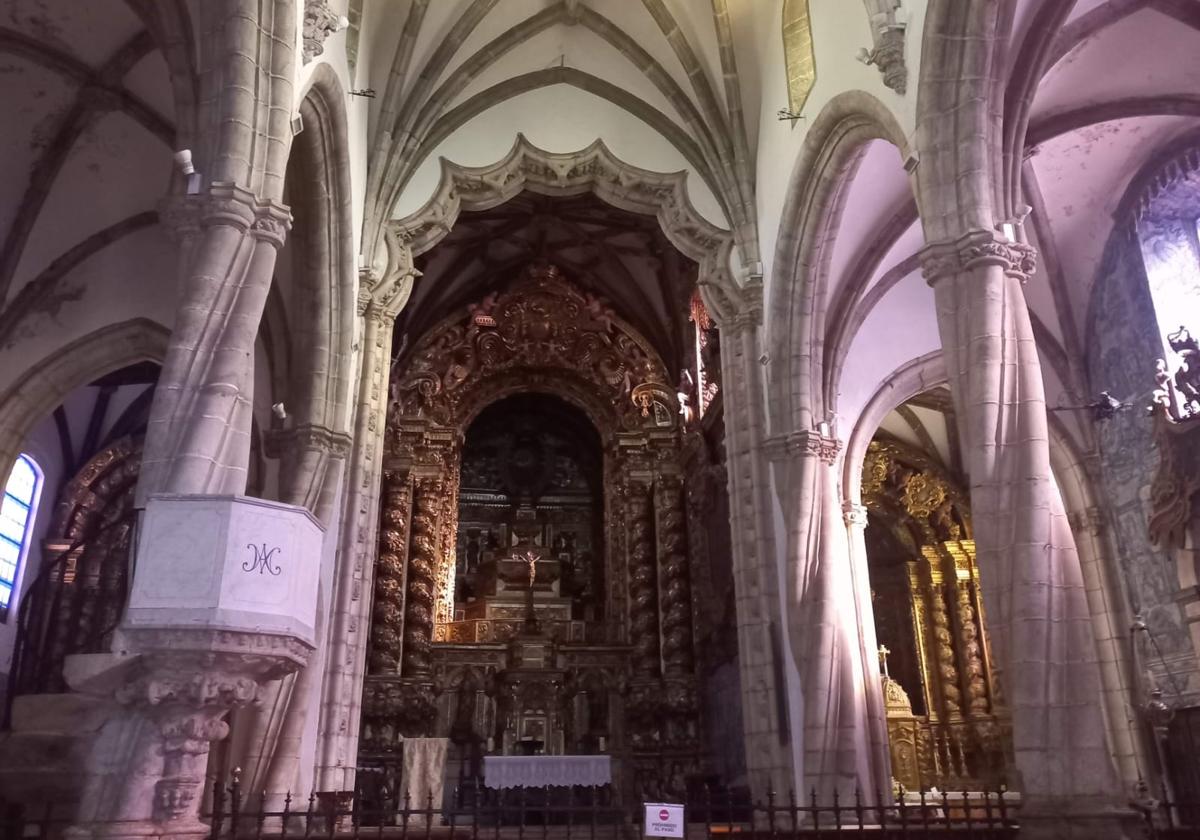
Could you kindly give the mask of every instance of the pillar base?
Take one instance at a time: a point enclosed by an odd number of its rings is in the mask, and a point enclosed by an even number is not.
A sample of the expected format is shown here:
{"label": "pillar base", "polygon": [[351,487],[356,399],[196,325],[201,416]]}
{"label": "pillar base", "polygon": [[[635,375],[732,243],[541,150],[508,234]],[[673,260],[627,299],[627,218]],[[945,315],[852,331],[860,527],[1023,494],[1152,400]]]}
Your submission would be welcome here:
{"label": "pillar base", "polygon": [[197,820],[164,822],[134,820],[71,826],[64,834],[65,840],[205,840],[211,836],[211,827],[207,824]]}
{"label": "pillar base", "polygon": [[1138,812],[1109,800],[1040,798],[1034,799],[1025,798],[1018,816],[1020,840],[1136,840],[1145,836],[1145,824]]}

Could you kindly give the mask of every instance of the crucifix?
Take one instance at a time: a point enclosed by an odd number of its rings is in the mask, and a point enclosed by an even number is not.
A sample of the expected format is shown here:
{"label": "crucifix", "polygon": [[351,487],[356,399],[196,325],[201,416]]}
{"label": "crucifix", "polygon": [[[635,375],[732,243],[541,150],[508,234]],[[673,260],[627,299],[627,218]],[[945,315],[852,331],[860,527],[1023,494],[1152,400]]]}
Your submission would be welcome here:
{"label": "crucifix", "polygon": [[539,558],[535,552],[531,551],[522,554],[515,554],[513,559],[520,560],[526,563],[529,568],[529,585],[531,590],[536,580],[536,565]]}
{"label": "crucifix", "polygon": [[884,676],[890,679],[890,675],[888,670],[887,659],[891,652],[886,646],[880,645],[877,653],[883,669]]}
{"label": "crucifix", "polygon": [[526,595],[526,615],[524,621],[525,631],[535,633],[540,632],[540,625],[537,619],[536,612],[534,605],[533,588],[536,578],[536,567],[538,560],[537,554],[531,550],[521,554],[514,553],[513,559],[525,562],[529,568],[529,585]]}

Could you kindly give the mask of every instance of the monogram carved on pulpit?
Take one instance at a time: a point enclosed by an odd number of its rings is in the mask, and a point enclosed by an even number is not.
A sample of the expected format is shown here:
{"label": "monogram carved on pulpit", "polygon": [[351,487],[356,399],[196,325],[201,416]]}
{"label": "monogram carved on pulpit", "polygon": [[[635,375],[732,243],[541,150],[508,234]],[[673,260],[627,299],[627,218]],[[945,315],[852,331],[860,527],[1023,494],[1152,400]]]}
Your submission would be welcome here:
{"label": "monogram carved on pulpit", "polygon": [[281,550],[279,547],[269,547],[265,541],[260,545],[253,543],[247,544],[247,549],[252,552],[252,558],[242,562],[242,570],[250,574],[257,571],[260,575],[266,573],[272,576],[279,576],[283,569],[276,563],[271,562]]}

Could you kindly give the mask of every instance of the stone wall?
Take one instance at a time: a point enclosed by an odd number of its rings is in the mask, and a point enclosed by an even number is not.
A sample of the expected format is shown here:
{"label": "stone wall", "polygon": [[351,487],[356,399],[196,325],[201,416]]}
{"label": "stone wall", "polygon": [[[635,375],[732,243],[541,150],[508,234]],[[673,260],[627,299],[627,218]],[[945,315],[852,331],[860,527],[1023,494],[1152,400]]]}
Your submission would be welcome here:
{"label": "stone wall", "polygon": [[1111,527],[1132,611],[1143,615],[1162,655],[1149,646],[1143,654],[1154,670],[1169,702],[1176,698],[1184,706],[1200,702],[1200,672],[1188,631],[1174,599],[1179,588],[1174,563],[1168,554],[1150,543],[1147,531],[1149,488],[1159,461],[1152,434],[1152,417],[1142,408],[1150,402],[1155,360],[1163,354],[1159,330],[1137,239],[1128,225],[1121,225],[1111,235],[1097,278],[1087,324],[1087,364],[1089,395],[1105,390],[1134,407],[1097,424],[1103,497],[1107,502]]}

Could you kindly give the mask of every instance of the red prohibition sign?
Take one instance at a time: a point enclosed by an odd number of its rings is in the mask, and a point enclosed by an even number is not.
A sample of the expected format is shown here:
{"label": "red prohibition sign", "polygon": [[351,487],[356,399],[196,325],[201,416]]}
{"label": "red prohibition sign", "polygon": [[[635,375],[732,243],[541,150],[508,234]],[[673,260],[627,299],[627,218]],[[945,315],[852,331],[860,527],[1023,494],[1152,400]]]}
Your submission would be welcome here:
{"label": "red prohibition sign", "polygon": [[659,819],[662,821],[667,821],[670,815],[669,811],[665,809],[661,809],[659,812]]}

